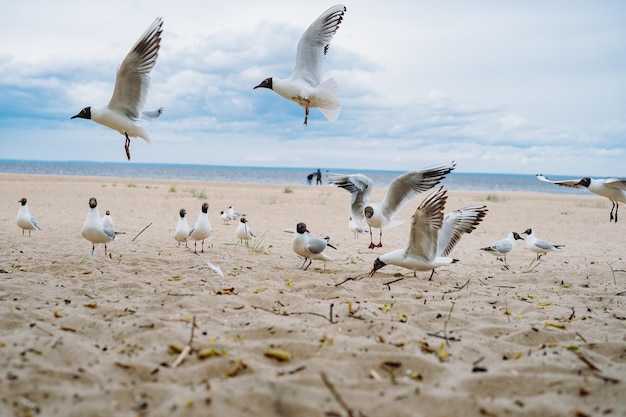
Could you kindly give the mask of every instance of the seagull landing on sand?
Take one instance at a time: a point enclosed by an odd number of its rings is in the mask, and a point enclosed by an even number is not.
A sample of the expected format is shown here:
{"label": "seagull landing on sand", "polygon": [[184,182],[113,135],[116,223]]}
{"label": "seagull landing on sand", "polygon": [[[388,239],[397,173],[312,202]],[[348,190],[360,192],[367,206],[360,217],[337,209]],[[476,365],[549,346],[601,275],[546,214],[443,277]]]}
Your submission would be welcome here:
{"label": "seagull landing on sand", "polygon": [[[436,166],[417,171],[408,172],[395,178],[390,185],[383,199],[380,203],[369,202],[369,197],[373,187],[373,181],[368,177],[362,174],[345,175],[341,174],[331,174],[328,182],[351,192],[351,212],[352,218],[358,225],[364,218],[369,226],[370,236],[370,249],[382,246],[382,229],[394,227],[402,223],[393,219],[405,204],[420,193],[428,190],[434,187],[457,166],[453,162],[448,165]],[[380,229],[378,245],[373,243],[372,228]]]}
{"label": "seagull landing on sand", "polygon": [[243,245],[244,243],[247,247],[249,240],[254,239],[255,236],[252,230],[248,225],[248,220],[244,217],[242,217],[239,222],[235,232],[236,236],[239,240],[239,243]]}
{"label": "seagull landing on sand", "polygon": [[537,254],[536,260],[538,260],[544,255],[551,251],[557,251],[566,246],[560,245],[552,244],[540,239],[535,237],[533,229],[529,229],[522,233],[528,235],[526,240],[527,248]]}
{"label": "seagull landing on sand", "polygon": [[542,181],[562,186],[574,188],[586,188],[593,193],[604,197],[608,199],[612,202],[612,206],[610,214],[610,222],[614,221],[616,224],[618,220],[618,214],[619,202],[626,204],[626,179],[614,178],[598,179],[594,179],[587,177],[580,179],[571,180],[553,181],[538,173],[537,178]]}
{"label": "seagull landing on sand", "polygon": [[481,250],[488,252],[495,256],[499,260],[504,261],[504,267],[508,270],[508,265],[506,259],[507,254],[513,250],[516,240],[525,240],[516,232],[510,232],[506,238],[497,241],[490,245],[491,246],[481,248]]}
{"label": "seagull landing on sand", "polygon": [[435,268],[457,262],[459,260],[448,257],[464,233],[471,233],[482,220],[487,212],[486,206],[470,206],[447,214],[444,219],[443,211],[447,198],[445,190],[441,187],[425,199],[416,210],[412,218],[409,240],[405,247],[387,253],[377,258],[369,275],[373,276],[376,271],[388,264],[399,266],[414,271],[425,271],[432,270],[429,280],[434,276]]}
{"label": "seagull landing on sand", "polygon": [[289,78],[283,79],[272,77],[264,80],[254,88],[267,88],[274,91],[286,99],[294,101],[305,108],[305,114],[304,125],[308,125],[309,109],[316,106],[329,121],[334,121],[338,118],[341,108],[338,85],[334,79],[330,78],[322,82],[323,68],[323,61],[329,48],[330,41],[342,22],[346,7],[342,5],[337,5],[330,8],[311,24],[302,36],[298,44],[296,62],[293,72]]}
{"label": "seagull landing on sand", "polygon": [[30,214],[26,198],[22,198],[17,201],[21,204],[18,212],[16,220],[17,224],[22,230],[23,236],[26,229],[29,231],[29,238],[31,235],[31,231],[36,230],[41,231],[40,227],[38,226],[34,217]]}
{"label": "seagull landing on sand", "polygon": [[191,227],[189,232],[188,239],[194,240],[194,253],[198,254],[197,253],[197,241],[202,241],[202,247],[201,252],[204,252],[204,240],[209,237],[212,231],[211,225],[208,219],[208,212],[209,204],[205,202],[202,206],[201,210],[195,223]]}
{"label": "seagull landing on sand", "polygon": [[178,242],[178,247],[180,247],[180,243],[184,243],[187,248],[187,241],[189,236],[190,230],[189,226],[186,219],[186,211],[183,207],[179,212],[179,216],[174,234],[173,235],[174,239]]}
{"label": "seagull landing on sand", "polygon": [[[292,248],[295,253],[304,258],[304,261],[301,267],[305,270],[310,266],[313,260],[319,260],[324,262],[324,269],[326,262],[334,261],[332,258],[323,253],[327,246],[336,249],[336,248],[328,243],[329,238],[323,238],[325,239],[315,237],[310,234],[305,223],[298,223],[296,227],[296,232],[292,240]],[[310,263],[305,267],[307,260]]]}
{"label": "seagull landing on sand", "polygon": [[149,74],[156,62],[160,45],[163,22],[161,18],[157,18],[136,43],[127,55],[118,70],[113,94],[107,106],[102,108],[86,107],[70,119],[79,118],[90,119],[97,123],[108,127],[121,133],[126,138],[125,149],[128,160],[130,160],[130,137],[139,137],[150,143],[150,137],[140,124],[157,117],[162,113],[162,108],[152,111],[142,112],[148,93],[150,78]]}
{"label": "seagull landing on sand", "polygon": [[107,243],[108,243],[116,239],[116,235],[113,229],[107,224],[103,222],[100,216],[96,198],[93,197],[89,199],[89,208],[87,216],[81,231],[83,237],[92,243],[92,255],[94,254],[95,244],[104,244],[105,256],[107,255]]}

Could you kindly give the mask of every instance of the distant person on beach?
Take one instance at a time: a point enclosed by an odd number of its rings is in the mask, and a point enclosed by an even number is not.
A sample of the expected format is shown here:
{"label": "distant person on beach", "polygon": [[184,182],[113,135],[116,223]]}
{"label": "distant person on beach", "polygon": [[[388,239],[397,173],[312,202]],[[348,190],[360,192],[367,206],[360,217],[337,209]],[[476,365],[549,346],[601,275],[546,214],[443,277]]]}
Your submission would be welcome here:
{"label": "distant person on beach", "polygon": [[313,177],[317,174],[315,173],[309,173],[311,174],[307,175],[307,183],[308,185],[312,185],[312,181]]}
{"label": "distant person on beach", "polygon": [[316,185],[322,185],[322,175],[320,169],[317,169],[316,176],[317,177],[316,181]]}

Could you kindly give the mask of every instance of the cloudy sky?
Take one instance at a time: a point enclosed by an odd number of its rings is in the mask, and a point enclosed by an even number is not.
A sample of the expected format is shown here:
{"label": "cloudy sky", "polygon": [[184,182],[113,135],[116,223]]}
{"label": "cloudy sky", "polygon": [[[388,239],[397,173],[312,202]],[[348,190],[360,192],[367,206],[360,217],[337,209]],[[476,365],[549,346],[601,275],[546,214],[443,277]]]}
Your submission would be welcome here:
{"label": "cloudy sky", "polygon": [[84,107],[106,105],[112,92],[117,68],[133,44],[158,15],[165,19],[161,51],[153,72],[146,110],[163,106],[166,112],[147,127],[154,145],[135,139],[131,146],[133,161],[228,165],[409,170],[456,159],[458,172],[626,176],[626,1],[437,1],[403,0],[347,2],[345,19],[333,40],[325,62],[325,77],[334,77],[341,89],[342,111],[337,122],[329,122],[314,108],[307,127],[302,125],[304,109],[269,90],[251,88],[268,76],[287,78],[293,69],[297,41],[309,24],[334,3],[294,0],[208,2],[204,0],[174,2],[170,0],[85,2],[32,0],[25,2],[9,2],[0,7],[0,137],[1,159],[126,161],[121,134],[87,120],[69,118]]}

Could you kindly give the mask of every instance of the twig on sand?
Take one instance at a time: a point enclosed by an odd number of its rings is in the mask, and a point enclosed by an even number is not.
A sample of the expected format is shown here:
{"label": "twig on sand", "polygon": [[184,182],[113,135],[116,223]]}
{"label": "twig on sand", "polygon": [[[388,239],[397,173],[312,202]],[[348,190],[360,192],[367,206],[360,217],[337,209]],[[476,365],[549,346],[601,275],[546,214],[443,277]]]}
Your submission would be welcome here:
{"label": "twig on sand", "polygon": [[365,417],[365,415],[359,411],[357,413],[352,409],[348,406],[334,386],[330,381],[327,376],[323,371],[321,374],[321,378],[323,382],[330,392],[334,398],[341,407],[348,415],[350,417],[357,417],[355,416]]}
{"label": "twig on sand", "polygon": [[257,306],[252,305],[251,307],[255,309],[260,309],[267,312],[277,315],[281,316],[300,315],[312,315],[316,316],[321,317],[327,320],[332,324],[336,323],[332,320],[332,311],[333,305],[331,302],[331,311],[330,318],[322,314],[321,314],[314,312],[293,312],[289,313],[285,311],[281,312],[277,312],[263,307]]}
{"label": "twig on sand", "polygon": [[188,343],[181,352],[172,365],[172,368],[175,368],[181,364],[191,352],[192,350],[192,344],[194,335],[195,323],[195,316],[192,316],[191,331],[190,338]]}
{"label": "twig on sand", "polygon": [[404,277],[400,277],[400,278],[386,282],[383,283],[383,285],[387,286],[388,290],[391,290],[390,284],[392,284],[400,281],[404,279]]}
{"label": "twig on sand", "polygon": [[141,235],[147,228],[151,226],[152,223],[149,224],[140,231],[132,240],[133,241],[135,241],[139,235]]}
{"label": "twig on sand", "polygon": [[460,291],[468,285],[470,281],[470,278],[468,278],[468,280],[460,287],[459,287],[453,291],[450,292],[458,292]]}
{"label": "twig on sand", "polygon": [[447,335],[447,327],[448,323],[451,318],[451,315],[455,304],[452,300],[451,305],[451,306],[448,317],[445,322],[444,325],[444,330],[443,330],[445,338],[446,344],[449,348],[450,345],[449,342],[449,338]]}

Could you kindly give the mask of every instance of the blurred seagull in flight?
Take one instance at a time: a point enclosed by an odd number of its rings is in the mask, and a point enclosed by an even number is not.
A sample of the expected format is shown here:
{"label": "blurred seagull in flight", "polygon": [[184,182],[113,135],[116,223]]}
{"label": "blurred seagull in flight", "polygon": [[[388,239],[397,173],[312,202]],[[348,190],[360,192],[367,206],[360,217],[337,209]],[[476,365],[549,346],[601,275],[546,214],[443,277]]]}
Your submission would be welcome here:
{"label": "blurred seagull in flight", "polygon": [[16,220],[17,224],[22,230],[23,236],[26,229],[29,231],[29,238],[31,235],[31,231],[34,230],[42,231],[38,225],[34,217],[30,214],[26,198],[22,198],[17,201],[21,204],[18,212]]}
{"label": "blurred seagull in flight", "polygon": [[197,253],[197,241],[202,241],[202,247],[201,252],[204,252],[204,240],[209,237],[212,231],[211,225],[208,219],[208,212],[209,204],[205,202],[202,206],[201,210],[195,223],[191,227],[188,235],[188,239],[194,240],[194,253],[198,254]]}
{"label": "blurred seagull in flight", "polygon": [[126,138],[125,149],[128,160],[130,160],[130,137],[139,137],[150,143],[150,138],[142,126],[143,122],[148,121],[159,116],[163,112],[162,108],[152,111],[142,111],[147,98],[150,81],[149,74],[156,62],[160,45],[163,20],[158,17],[150,26],[128,53],[118,70],[113,94],[107,106],[98,108],[94,107],[86,107],[70,119],[79,118],[90,119],[97,123],[108,127],[121,133]]}
{"label": "blurred seagull in flight", "polygon": [[103,222],[100,216],[96,198],[93,197],[89,199],[89,208],[87,216],[81,231],[83,237],[92,243],[92,255],[94,254],[95,244],[104,244],[105,256],[107,255],[107,243],[108,243],[116,239],[116,234],[112,228],[107,224]]}
{"label": "blurred seagull in flight", "polygon": [[557,251],[566,246],[560,245],[550,243],[544,240],[535,237],[534,232],[531,228],[522,233],[528,235],[526,240],[527,248],[533,252],[537,254],[536,260],[538,260],[544,255],[551,251]]}
{"label": "blurred seagull in flight", "polygon": [[464,233],[471,233],[487,214],[486,206],[472,206],[453,211],[444,217],[443,212],[447,198],[446,191],[441,187],[428,196],[417,208],[412,218],[409,240],[404,248],[395,250],[382,255],[376,259],[369,275],[373,276],[375,272],[386,265],[390,264],[406,268],[413,271],[425,271],[432,270],[429,280],[434,276],[435,268],[457,262],[459,260],[448,257]]}
{"label": "blurred seagull in flight", "polygon": [[510,232],[506,238],[497,241],[491,244],[490,246],[481,248],[481,250],[488,252],[497,257],[498,260],[502,260],[504,262],[504,266],[507,270],[508,266],[506,259],[507,254],[513,250],[516,240],[525,240],[516,232]]}
{"label": "blurred seagull in flight", "polygon": [[[296,232],[292,240],[292,250],[298,255],[303,257],[304,261],[301,267],[305,270],[310,266],[313,260],[319,260],[324,262],[324,268],[327,261],[328,263],[334,259],[323,253],[327,246],[335,249],[337,248],[328,243],[329,238],[324,238],[324,239],[312,236],[308,230],[306,224],[301,222],[296,225]],[[305,264],[309,261],[308,265]]]}
{"label": "blurred seagull in flight", "polygon": [[323,62],[331,41],[343,19],[346,7],[342,5],[335,5],[327,10],[316,20],[312,23],[302,36],[298,44],[296,62],[293,72],[289,78],[285,79],[269,77],[253,88],[267,88],[274,91],[286,99],[294,101],[305,108],[305,114],[304,125],[308,125],[309,109],[316,106],[329,121],[334,121],[338,118],[341,108],[339,93],[339,86],[332,77],[322,82],[323,68]]}
{"label": "blurred seagull in flight", "polygon": [[598,179],[594,179],[587,177],[581,179],[554,181],[549,179],[541,174],[537,174],[537,178],[542,181],[562,186],[574,188],[586,188],[593,193],[604,197],[608,199],[612,202],[612,206],[610,214],[610,222],[614,221],[616,223],[618,220],[618,214],[619,202],[626,204],[626,179],[614,178]]}
{"label": "blurred seagull in flight", "polygon": [[173,235],[174,239],[178,242],[178,247],[180,247],[180,243],[184,243],[187,248],[187,242],[190,232],[190,228],[187,222],[186,215],[186,211],[183,207],[179,212],[179,216],[174,234]]}
{"label": "blurred seagull in flight", "polygon": [[[364,218],[369,226],[370,238],[370,249],[382,246],[382,229],[394,227],[402,223],[393,219],[406,203],[420,193],[428,190],[439,184],[441,180],[455,168],[456,164],[452,162],[451,164],[432,167],[417,171],[408,172],[395,178],[390,185],[383,199],[380,203],[369,202],[369,198],[373,187],[373,181],[368,177],[362,174],[345,175],[341,174],[331,174],[328,182],[351,192],[351,212],[352,218],[358,225]],[[372,228],[380,228],[379,244],[373,244]]]}

